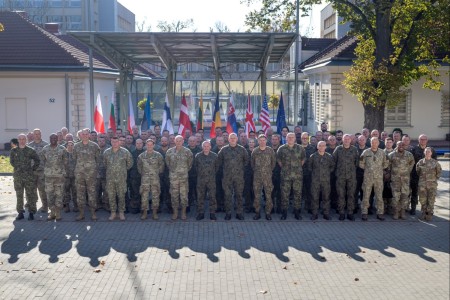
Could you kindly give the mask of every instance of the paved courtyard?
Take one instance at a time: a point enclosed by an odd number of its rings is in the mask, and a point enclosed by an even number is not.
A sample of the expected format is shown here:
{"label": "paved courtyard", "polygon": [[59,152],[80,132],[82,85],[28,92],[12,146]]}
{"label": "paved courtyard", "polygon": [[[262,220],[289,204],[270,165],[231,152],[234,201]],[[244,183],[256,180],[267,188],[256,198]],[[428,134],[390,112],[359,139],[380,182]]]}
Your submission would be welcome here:
{"label": "paved courtyard", "polygon": [[409,216],[407,221],[394,221],[389,217],[383,223],[370,216],[369,221],[339,222],[335,214],[332,221],[319,220],[313,223],[304,212],[302,221],[295,220],[291,212],[286,221],[279,221],[279,215],[274,215],[273,221],[252,221],[252,214],[245,214],[245,221],[223,221],[224,213],[218,214],[218,221],[195,221],[195,214],[190,212],[188,221],[171,222],[169,214],[162,214],[159,221],[140,221],[138,215],[127,214],[127,221],[107,222],[108,214],[103,211],[99,213],[100,220],[96,222],[89,221],[75,222],[75,213],[64,214],[61,222],[46,222],[46,215],[38,213],[35,221],[15,221],[15,196],[12,177],[0,176],[0,299],[262,299],[449,299],[449,206],[449,160],[441,160],[444,172],[439,184],[439,194],[434,221],[430,223],[419,221],[416,216]]}

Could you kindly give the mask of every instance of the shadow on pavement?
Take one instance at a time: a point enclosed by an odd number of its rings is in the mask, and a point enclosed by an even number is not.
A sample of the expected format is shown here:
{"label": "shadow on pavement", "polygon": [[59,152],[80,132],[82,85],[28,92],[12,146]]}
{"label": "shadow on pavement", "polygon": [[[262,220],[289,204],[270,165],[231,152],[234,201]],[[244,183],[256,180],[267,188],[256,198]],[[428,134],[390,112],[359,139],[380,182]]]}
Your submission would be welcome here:
{"label": "shadow on pavement", "polygon": [[[289,262],[291,256],[296,254],[293,249],[310,254],[315,260],[326,263],[327,259],[323,253],[327,250],[345,255],[359,262],[366,261],[362,254],[367,249],[374,250],[387,257],[395,257],[393,249],[403,252],[414,254],[429,262],[437,262],[427,252],[432,251],[449,253],[449,221],[435,216],[431,223],[418,221],[412,218],[406,221],[390,221],[380,222],[371,217],[368,222],[310,221],[277,221],[279,215],[274,215],[274,221],[250,221],[251,216],[246,214],[246,221],[217,222],[205,221],[197,222],[191,215],[187,222],[166,220],[142,222],[131,217],[125,222],[108,222],[105,215],[100,215],[104,221],[90,222],[74,222],[68,214],[62,222],[30,221],[14,221],[14,229],[1,246],[1,253],[9,255],[8,263],[14,264],[25,254],[37,247],[39,252],[48,256],[49,263],[56,263],[62,255],[68,252],[74,247],[80,256],[88,258],[91,266],[98,267],[101,258],[108,255],[112,249],[125,255],[130,262],[136,261],[139,254],[151,248],[159,249],[165,252],[173,259],[180,259],[180,249],[186,248],[198,253],[203,253],[212,262],[219,262],[221,253],[225,249],[237,252],[243,259],[250,259],[252,251],[256,250],[272,254],[282,262]],[[220,220],[224,217],[219,213]]]}

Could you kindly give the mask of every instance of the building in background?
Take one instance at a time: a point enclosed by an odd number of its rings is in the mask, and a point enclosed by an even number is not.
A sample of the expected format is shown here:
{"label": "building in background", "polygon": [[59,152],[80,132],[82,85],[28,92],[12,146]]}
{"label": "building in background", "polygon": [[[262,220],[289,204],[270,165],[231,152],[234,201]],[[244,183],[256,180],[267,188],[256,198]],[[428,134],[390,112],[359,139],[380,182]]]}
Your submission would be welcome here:
{"label": "building in background", "polygon": [[346,35],[350,29],[350,22],[342,24],[343,18],[339,16],[337,11],[333,7],[331,3],[325,7],[321,10],[320,17],[320,38],[330,38],[339,39]]}
{"label": "building in background", "polygon": [[[20,0],[0,0],[0,11],[25,11],[30,21],[39,26],[43,27],[47,23],[57,23],[61,33],[68,31],[103,31],[126,32],[135,32],[135,15],[116,0]],[[88,17],[91,12],[91,18]],[[89,27],[89,20],[91,23]]]}

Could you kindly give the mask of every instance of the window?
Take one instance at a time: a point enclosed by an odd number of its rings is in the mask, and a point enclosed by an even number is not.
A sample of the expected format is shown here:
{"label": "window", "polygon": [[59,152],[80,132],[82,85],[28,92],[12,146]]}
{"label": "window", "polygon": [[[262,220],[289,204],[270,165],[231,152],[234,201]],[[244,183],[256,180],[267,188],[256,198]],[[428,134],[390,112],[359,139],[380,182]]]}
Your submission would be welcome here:
{"label": "window", "polygon": [[325,113],[326,111],[327,105],[329,101],[329,90],[327,89],[321,89],[320,85],[316,84],[315,98],[314,101],[314,118],[316,122],[320,123],[325,121],[328,117],[329,116]]}
{"label": "window", "polygon": [[411,114],[411,90],[408,90],[404,100],[401,101],[397,106],[390,108],[386,107],[385,114],[385,126],[389,127],[406,126],[410,126]]}
{"label": "window", "polygon": [[443,91],[441,94],[441,122],[440,126],[443,127],[450,127],[450,95],[449,91]]}
{"label": "window", "polygon": [[27,102],[26,98],[5,98],[5,110],[6,128],[7,130],[26,131],[27,129]]}
{"label": "window", "polygon": [[69,6],[72,7],[81,7],[81,1],[79,0],[71,0]]}
{"label": "window", "polygon": [[336,21],[336,13],[335,13],[329,17],[326,20],[325,18],[324,25],[324,29],[326,29],[334,25],[335,25]]}

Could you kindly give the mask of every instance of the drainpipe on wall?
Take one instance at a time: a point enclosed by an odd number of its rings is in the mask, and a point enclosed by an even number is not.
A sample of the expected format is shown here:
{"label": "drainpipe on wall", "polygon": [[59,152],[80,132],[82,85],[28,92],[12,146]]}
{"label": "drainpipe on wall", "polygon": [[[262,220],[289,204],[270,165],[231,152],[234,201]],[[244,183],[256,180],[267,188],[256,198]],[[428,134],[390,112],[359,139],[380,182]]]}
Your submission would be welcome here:
{"label": "drainpipe on wall", "polygon": [[65,75],[65,94],[66,112],[66,128],[68,128],[70,133],[70,124],[69,120],[70,116],[70,101],[69,96],[70,98],[69,92],[70,94],[69,81],[69,77],[67,73]]}

